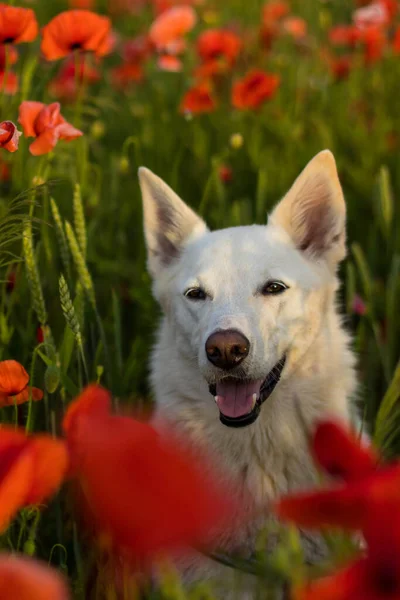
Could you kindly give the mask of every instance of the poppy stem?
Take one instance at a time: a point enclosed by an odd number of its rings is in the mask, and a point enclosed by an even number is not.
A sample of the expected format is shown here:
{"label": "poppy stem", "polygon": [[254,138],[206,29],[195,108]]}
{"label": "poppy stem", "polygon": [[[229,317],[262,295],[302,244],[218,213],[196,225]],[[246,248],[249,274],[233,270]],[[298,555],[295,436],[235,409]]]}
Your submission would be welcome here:
{"label": "poppy stem", "polygon": [[75,50],[75,78],[76,92],[75,115],[74,117],[75,125],[79,130],[81,124],[82,108],[85,89],[86,85],[85,68],[85,55],[78,50]]}

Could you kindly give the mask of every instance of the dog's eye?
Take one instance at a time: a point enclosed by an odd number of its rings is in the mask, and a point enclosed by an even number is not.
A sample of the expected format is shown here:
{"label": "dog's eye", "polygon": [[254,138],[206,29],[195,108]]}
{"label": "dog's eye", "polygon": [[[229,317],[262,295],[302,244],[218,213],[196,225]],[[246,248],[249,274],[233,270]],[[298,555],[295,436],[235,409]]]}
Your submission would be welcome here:
{"label": "dog's eye", "polygon": [[287,289],[287,287],[283,282],[277,281],[268,281],[264,286],[260,292],[264,295],[275,295],[279,294],[283,292]]}
{"label": "dog's eye", "polygon": [[200,288],[190,288],[184,293],[185,297],[186,297],[192,300],[205,300],[206,298],[206,293]]}

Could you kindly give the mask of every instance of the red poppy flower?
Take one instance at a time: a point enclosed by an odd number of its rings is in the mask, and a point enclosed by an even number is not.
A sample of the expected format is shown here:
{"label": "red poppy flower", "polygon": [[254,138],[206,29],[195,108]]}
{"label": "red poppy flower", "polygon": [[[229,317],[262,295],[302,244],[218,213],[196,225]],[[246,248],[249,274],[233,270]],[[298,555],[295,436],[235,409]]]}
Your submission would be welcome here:
{"label": "red poppy flower", "polygon": [[371,26],[364,29],[363,32],[362,40],[364,48],[364,58],[367,65],[373,64],[382,58],[383,52],[387,42],[386,37],[384,31],[379,27]]}
{"label": "red poppy flower", "polygon": [[208,83],[203,82],[189,89],[184,96],[180,105],[180,112],[187,112],[195,114],[206,113],[214,111],[216,107],[216,102],[212,95],[211,88]]}
{"label": "red poppy flower", "polygon": [[233,172],[231,168],[227,165],[221,165],[218,170],[219,177],[222,182],[225,183],[229,183],[232,181],[233,177]]}
{"label": "red poppy flower", "polygon": [[182,61],[178,57],[171,55],[166,54],[160,56],[157,61],[157,65],[160,69],[164,71],[175,72],[179,72],[183,69]]}
{"label": "red poppy flower", "polygon": [[10,121],[5,121],[0,123],[0,147],[5,149],[11,152],[15,152],[18,148],[19,138],[21,134],[17,129],[14,123]]}
{"label": "red poppy flower", "polygon": [[66,584],[63,577],[54,569],[49,568],[46,564],[26,557],[7,554],[0,554],[0,598],[3,600],[14,598],[20,600],[68,600],[69,596]]}
{"label": "red poppy flower", "polygon": [[189,6],[176,6],[162,13],[153,23],[150,29],[149,34],[150,40],[157,48],[162,49],[166,48],[169,44],[181,38],[195,26],[197,19],[194,9]]}
{"label": "red poppy flower", "polygon": [[133,63],[137,64],[141,63],[145,60],[152,54],[153,48],[150,38],[146,35],[141,35],[127,41],[123,44],[122,51],[122,56],[124,60],[128,63]]}
{"label": "red poppy flower", "polygon": [[24,403],[29,400],[30,394],[33,400],[40,400],[43,396],[43,392],[36,388],[32,388],[28,387],[29,375],[21,364],[14,360],[6,360],[0,362],[0,406],[5,406]]}
{"label": "red poppy flower", "polygon": [[55,60],[67,56],[75,50],[93,52],[98,56],[102,56],[108,53],[111,49],[111,23],[110,19],[87,10],[77,10],[64,11],[54,18],[43,28],[41,48],[42,52],[47,60]]}
{"label": "red poppy flower", "polygon": [[[0,45],[0,71],[5,71],[6,61],[10,66],[16,63],[18,59],[18,50],[13,46]],[[6,60],[7,57],[7,62]]]}
{"label": "red poppy flower", "polygon": [[144,74],[141,65],[133,63],[127,63],[116,67],[111,70],[111,77],[113,84],[117,87],[121,88],[125,88],[134,83],[140,82],[143,78]]}
{"label": "red poppy flower", "polygon": [[269,99],[273,97],[280,84],[280,77],[275,74],[271,74],[258,70],[252,70],[245,77],[234,84],[232,92],[232,103],[235,108],[242,109],[256,109]]}
{"label": "red poppy flower", "polygon": [[349,75],[353,67],[353,58],[350,54],[338,57],[331,57],[328,63],[330,70],[332,74],[336,80],[341,80],[346,79]]}
{"label": "red poppy flower", "polygon": [[393,42],[393,49],[395,53],[400,53],[400,26],[398,26],[395,31]]}
{"label": "red poppy flower", "polygon": [[79,65],[78,72],[78,78],[76,74],[76,60],[72,57],[68,57],[57,75],[49,84],[49,90],[51,94],[65,101],[75,101],[79,90],[78,86],[83,81],[88,84],[94,83],[100,80],[101,78],[100,72],[95,68],[89,65],[87,61],[82,60]]}
{"label": "red poppy flower", "polygon": [[321,467],[331,476],[342,479],[345,481],[353,481],[364,477],[374,472],[378,465],[378,458],[372,448],[361,442],[358,436],[344,428],[340,424],[333,421],[323,421],[316,427],[312,443],[312,452]]}
{"label": "red poppy flower", "polygon": [[[158,553],[200,541],[209,530],[230,514],[231,506],[228,494],[223,496],[219,487],[207,472],[204,461],[190,456],[187,450],[183,450],[172,434],[162,438],[150,425],[125,417],[104,414],[107,406],[107,392],[91,385],[68,410],[64,423],[64,427],[85,505],[85,511],[89,511],[90,519],[123,555],[132,559],[146,559]],[[97,392],[100,396],[96,402]]]}
{"label": "red poppy flower", "polygon": [[224,63],[226,67],[232,67],[242,47],[242,41],[237,35],[230,31],[217,29],[209,29],[201,34],[197,41],[197,52],[204,63],[213,62]]}
{"label": "red poppy flower", "polygon": [[353,25],[339,25],[332,28],[329,32],[329,39],[332,44],[336,46],[346,46],[355,47],[357,43],[359,43],[362,38],[362,31]]}
{"label": "red poppy flower", "polygon": [[307,492],[283,498],[277,505],[278,514],[306,527],[341,527],[347,529],[361,529],[365,533],[376,515],[382,514],[383,510],[394,511],[400,500],[400,463],[380,468],[375,453],[360,442],[356,437],[334,422],[319,423],[313,438],[312,450],[317,460],[330,475],[341,478],[346,483],[338,484],[331,488],[314,492]]}
{"label": "red poppy flower", "polygon": [[13,517],[20,508],[33,504],[41,503],[53,494],[61,484],[66,472],[68,461],[67,451],[64,442],[56,440],[46,435],[27,437],[24,431],[9,427],[0,427],[0,531],[4,531]]}
{"label": "red poppy flower", "polygon": [[8,71],[6,75],[4,71],[0,71],[0,90],[5,92],[6,94],[13,95],[17,93],[19,85],[18,82],[18,77],[12,71]]}
{"label": "red poppy flower", "polygon": [[21,123],[25,135],[29,137],[35,137],[37,138],[29,147],[31,154],[36,155],[46,154],[52,150],[60,139],[70,141],[84,134],[81,131],[75,128],[66,121],[60,114],[60,104],[56,102],[48,105],[39,102],[25,101],[21,103],[19,110],[19,123]]}
{"label": "red poppy flower", "polygon": [[265,23],[269,23],[278,21],[284,17],[289,14],[290,10],[288,3],[284,1],[275,1],[273,0],[264,5],[262,13],[263,21]]}
{"label": "red poppy flower", "polygon": [[70,8],[75,9],[81,9],[90,10],[94,8],[95,6],[95,0],[69,0],[69,2]]}
{"label": "red poppy flower", "polygon": [[299,40],[303,38],[307,35],[307,24],[305,20],[299,17],[291,16],[293,17],[288,17],[283,20],[282,24],[282,28],[284,32],[292,36],[295,40]]}
{"label": "red poppy flower", "polygon": [[38,33],[38,26],[35,15],[32,9],[22,8],[0,4],[0,44],[17,44],[23,42],[29,42],[34,40]]}

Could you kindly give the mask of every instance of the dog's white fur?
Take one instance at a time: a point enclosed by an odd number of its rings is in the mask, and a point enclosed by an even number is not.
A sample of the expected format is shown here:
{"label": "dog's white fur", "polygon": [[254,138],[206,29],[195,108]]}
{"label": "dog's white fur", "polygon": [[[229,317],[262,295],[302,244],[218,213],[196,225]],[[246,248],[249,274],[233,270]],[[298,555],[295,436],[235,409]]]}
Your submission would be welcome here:
{"label": "dog's white fur", "polygon": [[[156,417],[171,423],[195,443],[205,446],[225,473],[237,480],[237,486],[250,493],[257,506],[267,508],[271,500],[286,492],[312,486],[315,476],[308,446],[308,436],[316,420],[327,415],[346,421],[350,420],[350,401],[355,389],[354,358],[350,350],[349,336],[343,328],[334,299],[338,288],[337,267],[345,255],[345,205],[333,155],[326,149],[313,158],[269,217],[268,224],[231,228],[210,232],[203,221],[160,179],[143,167],[138,173],[143,197],[145,234],[148,251],[148,267],[154,282],[153,292],[164,313],[151,363],[151,379],[156,401]],[[287,358],[280,382],[264,404],[257,422],[242,429],[229,428],[220,423],[218,410],[208,389],[208,383],[215,381],[219,370],[206,359],[205,342],[214,330],[231,328],[241,331],[251,343],[250,353],[241,366],[246,377],[252,379],[264,378],[285,352]],[[229,549],[246,548],[250,553],[259,523],[225,540]],[[266,280],[280,280],[289,287],[280,295],[264,296],[258,292]],[[191,287],[201,287],[209,294],[206,300],[193,301],[183,295]],[[214,569],[211,563],[198,569],[197,576],[212,576]]]}

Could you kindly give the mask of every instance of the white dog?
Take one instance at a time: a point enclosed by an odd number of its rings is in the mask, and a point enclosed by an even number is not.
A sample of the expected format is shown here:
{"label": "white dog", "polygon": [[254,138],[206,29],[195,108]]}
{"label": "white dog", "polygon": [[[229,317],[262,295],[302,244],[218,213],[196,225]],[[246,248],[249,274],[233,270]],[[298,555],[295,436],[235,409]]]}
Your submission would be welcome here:
{"label": "white dog", "polygon": [[[267,508],[270,501],[283,493],[312,486],[315,474],[308,446],[308,435],[316,419],[329,416],[349,422],[351,412],[351,398],[355,390],[354,358],[349,348],[349,336],[343,328],[335,303],[338,286],[337,267],[345,255],[345,205],[333,155],[327,149],[313,158],[269,217],[268,224],[237,227],[210,232],[205,224],[161,179],[145,168],[139,170],[144,209],[144,224],[148,255],[148,267],[154,282],[153,291],[164,313],[151,363],[151,379],[156,401],[156,417],[171,423],[194,443],[205,446],[220,467],[246,493],[250,494],[256,506]],[[227,550],[239,549],[251,552],[260,523],[236,532],[226,541]],[[222,573],[209,561],[192,570],[192,577],[209,578]]]}

